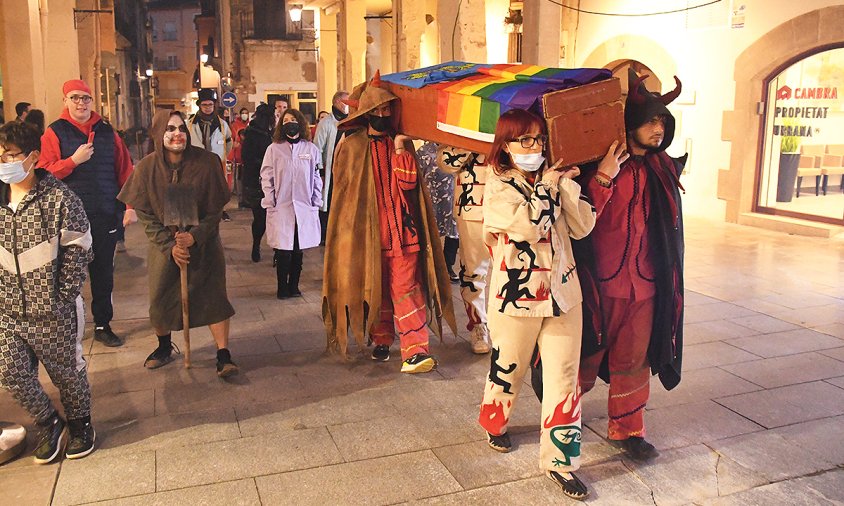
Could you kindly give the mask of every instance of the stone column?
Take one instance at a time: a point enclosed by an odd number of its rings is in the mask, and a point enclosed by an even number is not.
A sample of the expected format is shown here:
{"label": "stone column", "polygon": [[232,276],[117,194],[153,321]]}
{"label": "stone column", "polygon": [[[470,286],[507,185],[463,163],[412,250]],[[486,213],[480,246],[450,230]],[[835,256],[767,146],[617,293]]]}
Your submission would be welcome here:
{"label": "stone column", "polygon": [[318,109],[330,111],[332,95],[338,90],[338,71],[337,14],[326,15],[324,9],[319,9],[320,23],[318,75],[317,83],[318,87]]}
{"label": "stone column", "polygon": [[437,16],[440,28],[440,52],[442,62],[454,60],[482,63],[487,62],[486,33],[486,10],[484,0],[463,0],[458,11],[456,2],[452,0],[439,0]]}
{"label": "stone column", "polygon": [[365,78],[366,30],[365,16],[366,12],[366,0],[345,0],[338,17],[338,55],[340,87],[350,91],[354,86],[363,82]]}
{"label": "stone column", "polygon": [[418,0],[393,0],[393,19],[396,32],[396,71],[403,71],[420,67],[422,37],[426,27],[426,2]]}
{"label": "stone column", "polygon": [[545,0],[524,0],[523,18],[522,59],[523,63],[551,67],[558,67],[560,58],[561,7]]}
{"label": "stone column", "polygon": [[30,102],[37,108],[43,108],[46,102],[46,89],[44,85],[44,63],[40,14],[37,0],[3,0],[0,4],[0,67],[2,67],[4,100],[6,120],[14,119],[15,115],[14,105],[19,102]]}

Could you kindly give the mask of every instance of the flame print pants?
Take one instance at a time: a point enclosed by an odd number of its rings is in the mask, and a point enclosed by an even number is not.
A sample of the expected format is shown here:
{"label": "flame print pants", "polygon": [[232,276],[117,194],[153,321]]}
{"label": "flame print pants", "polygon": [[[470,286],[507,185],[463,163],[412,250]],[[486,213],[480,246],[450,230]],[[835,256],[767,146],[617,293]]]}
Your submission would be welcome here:
{"label": "flame print pants", "polygon": [[543,365],[542,372],[544,388],[541,412],[540,457],[540,469],[561,472],[572,472],[580,467],[581,423],[581,409],[578,373],[581,346],[582,308],[578,304],[567,313],[557,317],[515,317],[495,311],[490,313],[488,323],[492,344],[491,365],[485,386],[479,419],[480,424],[489,434],[500,435],[506,432],[511,413],[523,384],[524,375],[530,368],[530,359],[537,344]]}
{"label": "flame print pants", "polygon": [[469,221],[457,216],[456,220],[460,239],[459,253],[460,257],[460,293],[466,309],[468,318],[467,328],[470,332],[477,325],[487,323],[487,316],[486,312],[487,304],[486,294],[487,290],[487,279],[490,261],[490,253],[483,240],[483,221]]}
{"label": "flame print pants", "polygon": [[604,339],[606,339],[606,348],[584,359],[581,364],[580,376],[582,385],[585,391],[589,391],[594,385],[602,362],[607,354],[610,379],[608,406],[608,439],[621,440],[634,436],[645,437],[644,412],[649,396],[650,369],[647,357],[647,352],[651,334],[654,310],[654,297],[639,301],[607,297],[601,300],[605,323]]}
{"label": "flame print pants", "polygon": [[84,329],[84,312],[80,295],[74,303],[69,304],[66,311],[48,319],[19,319],[0,314],[0,386],[10,391],[15,400],[28,412],[37,423],[45,422],[55,409],[39,381],[38,364],[43,364],[47,373],[59,392],[65,415],[69,419],[78,419],[91,416],[91,390],[88,382],[86,362],[82,354],[82,337]]}

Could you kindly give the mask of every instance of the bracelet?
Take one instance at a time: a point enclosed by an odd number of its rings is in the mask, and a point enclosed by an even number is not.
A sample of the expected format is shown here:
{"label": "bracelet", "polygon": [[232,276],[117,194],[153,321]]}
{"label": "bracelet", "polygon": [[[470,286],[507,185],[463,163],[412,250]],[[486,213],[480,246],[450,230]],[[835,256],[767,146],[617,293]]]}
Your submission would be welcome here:
{"label": "bracelet", "polygon": [[599,173],[595,175],[594,180],[601,186],[605,188],[610,188],[612,185],[612,180],[610,179],[603,179],[601,176],[597,175],[602,173]]}
{"label": "bracelet", "polygon": [[611,182],[614,179],[608,175],[607,174],[600,171],[597,171],[595,175],[600,176],[606,180]]}

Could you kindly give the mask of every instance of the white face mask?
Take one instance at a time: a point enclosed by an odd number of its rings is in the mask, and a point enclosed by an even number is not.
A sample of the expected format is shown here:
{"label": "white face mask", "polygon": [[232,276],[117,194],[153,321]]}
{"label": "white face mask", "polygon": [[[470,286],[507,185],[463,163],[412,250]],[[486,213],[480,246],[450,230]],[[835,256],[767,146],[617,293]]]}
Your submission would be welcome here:
{"label": "white face mask", "polygon": [[24,162],[29,158],[27,155],[27,158],[21,161],[17,161],[5,163],[0,163],[0,181],[7,184],[17,184],[25,180],[29,174],[29,172],[24,166]]}
{"label": "white face mask", "polygon": [[543,164],[546,158],[540,153],[519,154],[510,153],[511,158],[516,166],[521,169],[528,172],[536,172]]}
{"label": "white face mask", "polygon": [[243,121],[247,121],[248,119],[248,114],[241,114],[240,116]]}

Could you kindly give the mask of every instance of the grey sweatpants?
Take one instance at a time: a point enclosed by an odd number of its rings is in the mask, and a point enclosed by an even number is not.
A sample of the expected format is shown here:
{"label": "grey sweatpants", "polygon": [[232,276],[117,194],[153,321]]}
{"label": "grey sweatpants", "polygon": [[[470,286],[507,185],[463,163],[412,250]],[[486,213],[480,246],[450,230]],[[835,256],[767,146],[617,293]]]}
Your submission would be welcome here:
{"label": "grey sweatpants", "polygon": [[77,419],[90,416],[91,408],[91,392],[87,376],[87,365],[82,354],[82,337],[84,330],[84,314],[81,295],[74,306],[69,306],[67,311],[52,318],[18,319],[0,313],[0,386],[10,391],[17,402],[26,409],[37,423],[45,422],[55,409],[38,379],[38,362],[43,364],[54,385],[58,388],[67,419]]}

